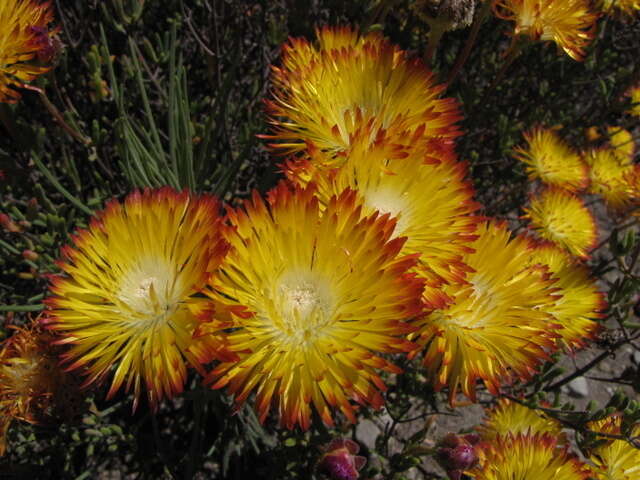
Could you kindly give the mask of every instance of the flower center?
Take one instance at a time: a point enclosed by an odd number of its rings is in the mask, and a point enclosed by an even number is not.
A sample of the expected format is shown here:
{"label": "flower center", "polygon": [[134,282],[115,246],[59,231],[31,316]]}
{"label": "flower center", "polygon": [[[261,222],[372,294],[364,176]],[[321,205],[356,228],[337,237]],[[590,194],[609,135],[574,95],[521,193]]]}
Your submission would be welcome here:
{"label": "flower center", "polygon": [[320,275],[310,270],[304,271],[297,270],[285,273],[276,284],[275,321],[276,325],[280,331],[291,343],[304,344],[318,337],[322,329],[330,323],[332,318],[334,299],[328,282]]}
{"label": "flower center", "polygon": [[175,284],[176,273],[171,268],[167,262],[157,258],[145,258],[138,262],[129,272],[125,273],[118,289],[117,298],[131,310],[145,317],[157,317],[166,313],[175,307],[176,302],[175,292],[179,291]]}
{"label": "flower center", "polygon": [[406,193],[400,194],[396,189],[381,187],[377,187],[379,188],[367,190],[364,195],[364,200],[367,206],[378,211],[382,214],[389,213],[392,217],[396,217],[397,223],[395,230],[396,235],[400,235],[404,232],[408,225],[408,203],[405,198]]}

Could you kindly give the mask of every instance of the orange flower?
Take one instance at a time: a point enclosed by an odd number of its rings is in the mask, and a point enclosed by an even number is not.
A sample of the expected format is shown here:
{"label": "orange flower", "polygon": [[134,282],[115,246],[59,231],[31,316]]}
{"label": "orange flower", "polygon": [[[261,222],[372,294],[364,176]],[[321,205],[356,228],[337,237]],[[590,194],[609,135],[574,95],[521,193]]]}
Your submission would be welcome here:
{"label": "orange flower", "polygon": [[520,35],[528,37],[535,41],[553,41],[571,57],[575,60],[582,61],[585,54],[585,49],[594,37],[598,14],[594,13],[588,0],[492,0],[494,14],[501,19],[515,22],[514,37]]}
{"label": "orange flower", "polygon": [[356,420],[353,402],[378,408],[385,403],[379,391],[386,389],[376,370],[400,373],[382,354],[407,351],[416,347],[404,337],[412,328],[405,322],[420,314],[422,283],[407,272],[415,265],[416,256],[399,256],[405,238],[391,238],[396,222],[387,215],[366,215],[355,191],[345,190],[321,208],[313,187],[291,189],[283,182],[269,193],[266,205],[256,192],[244,209],[229,211],[229,217],[236,230],[228,236],[233,248],[220,267],[220,275],[211,281],[211,297],[235,307],[246,307],[247,313],[237,317],[234,331],[228,333],[229,348],[239,356],[239,362],[222,362],[208,376],[213,388],[227,387],[239,408],[254,391],[260,419],[265,419],[272,405],[277,408],[282,425],[290,429],[299,424],[304,430],[310,426],[313,406],[326,424],[333,425],[332,410],[337,407],[352,423]]}
{"label": "orange flower", "polygon": [[20,87],[33,80],[39,75],[51,70],[49,66],[36,64],[33,60],[37,57],[43,63],[50,61],[55,49],[51,37],[55,30],[50,32],[48,26],[53,20],[53,11],[50,0],[42,3],[35,0],[1,0],[0,5],[0,102],[15,103],[20,99],[20,93],[12,87]]}
{"label": "orange flower", "polygon": [[274,134],[263,137],[276,141],[271,147],[284,154],[302,151],[311,143],[321,150],[337,154],[349,148],[351,136],[359,126],[373,119],[375,123],[373,130],[374,137],[379,129],[395,128],[412,132],[420,128],[426,138],[452,139],[461,134],[460,129],[454,124],[461,118],[456,100],[449,98],[439,98],[445,87],[436,85],[434,77],[419,60],[411,60],[405,52],[393,45],[379,33],[370,33],[363,35],[349,28],[325,28],[317,31],[318,45],[314,46],[305,40],[293,39],[283,49],[282,67],[273,67],[274,97],[267,103]]}

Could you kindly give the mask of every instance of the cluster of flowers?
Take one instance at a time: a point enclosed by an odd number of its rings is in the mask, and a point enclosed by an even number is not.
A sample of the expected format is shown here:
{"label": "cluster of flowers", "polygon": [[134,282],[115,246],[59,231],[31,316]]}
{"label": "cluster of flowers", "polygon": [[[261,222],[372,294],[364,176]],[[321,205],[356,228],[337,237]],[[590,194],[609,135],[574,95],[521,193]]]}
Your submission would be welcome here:
{"label": "cluster of flowers", "polygon": [[[585,450],[585,456],[581,458],[571,451],[571,443],[560,422],[550,417],[543,411],[503,398],[491,409],[486,410],[485,420],[470,433],[459,435],[448,433],[437,445],[435,457],[451,480],[470,478],[478,480],[521,479],[550,480],[587,480],[636,479],[640,470],[640,450],[620,438],[623,427],[622,416],[615,414],[590,422],[587,426],[589,431],[600,436],[601,440]],[[357,480],[358,471],[365,463],[364,457],[358,456],[359,444],[347,439],[336,439],[324,448],[325,452],[318,461],[318,470],[337,480]],[[630,435],[640,435],[640,425],[631,426]]]}
{"label": "cluster of flowers", "polygon": [[[592,432],[609,437],[596,444],[586,452],[588,462],[571,452],[571,443],[563,431],[563,424],[542,412],[502,398],[493,409],[487,411],[484,423],[476,428],[476,433],[460,436],[451,434],[445,437],[438,452],[438,458],[452,479],[460,479],[463,472],[478,480],[491,480],[505,478],[535,478],[541,480],[629,479],[636,478],[640,469],[640,451],[625,441],[614,437],[622,432],[622,417],[616,414],[588,423],[587,428]],[[634,436],[640,433],[640,424],[631,429]]]}

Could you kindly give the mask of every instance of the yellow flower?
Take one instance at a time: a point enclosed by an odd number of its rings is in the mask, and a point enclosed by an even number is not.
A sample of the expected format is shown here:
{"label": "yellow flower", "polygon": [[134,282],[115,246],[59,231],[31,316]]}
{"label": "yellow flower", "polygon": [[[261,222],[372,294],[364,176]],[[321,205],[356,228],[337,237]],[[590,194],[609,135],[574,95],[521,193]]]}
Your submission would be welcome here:
{"label": "yellow flower", "polygon": [[171,397],[181,392],[187,375],[186,362],[204,374],[200,364],[215,358],[229,358],[221,339],[215,335],[195,335],[200,322],[209,319],[214,313],[208,299],[195,297],[228,249],[228,245],[223,238],[218,201],[212,197],[194,197],[185,192],[179,193],[167,188],[131,193],[123,203],[112,201],[92,220],[89,228],[78,233],[74,239],[75,246],[63,248],[64,260],[58,263],[66,275],[54,278],[50,287],[51,295],[48,299],[50,328],[64,337],[56,343],[71,346],[63,356],[70,370],[81,368],[88,375],[85,385],[102,381],[114,371],[109,398],[125,383],[127,392],[133,387],[135,409],[138,404],[144,382],[149,402],[154,409],[164,397]]}
{"label": "yellow flower", "polygon": [[57,359],[49,343],[50,336],[42,333],[35,325],[25,329],[15,327],[15,333],[0,345],[0,456],[4,455],[6,448],[6,435],[13,420],[20,420],[32,423],[43,423],[51,413],[52,404],[58,390],[70,385],[64,379],[64,375],[58,367]]}
{"label": "yellow flower", "polygon": [[594,36],[598,14],[591,11],[590,1],[586,0],[492,0],[495,15],[502,19],[515,22],[514,36],[522,35],[530,38],[534,41],[553,41],[572,58],[578,61],[582,61],[585,55],[584,51]]}
{"label": "yellow flower", "polygon": [[525,209],[525,218],[529,218],[531,225],[541,237],[554,243],[580,258],[587,258],[590,250],[595,247],[597,236],[596,224],[592,215],[580,198],[569,192],[555,188],[549,188],[530,198],[530,207]]}
{"label": "yellow flower", "polygon": [[365,216],[354,191],[348,190],[335,197],[322,209],[312,187],[292,190],[282,183],[269,193],[266,205],[256,193],[244,209],[228,212],[235,229],[228,239],[233,247],[220,268],[221,273],[216,283],[212,283],[212,297],[236,307],[245,305],[250,314],[237,318],[236,330],[229,334],[230,349],[238,354],[240,362],[223,362],[208,376],[213,388],[227,387],[239,408],[253,391],[260,418],[263,422],[272,405],[276,406],[282,425],[291,429],[298,423],[304,430],[310,426],[312,405],[326,424],[332,425],[332,407],[337,407],[351,422],[355,422],[354,402],[379,408],[384,404],[380,393],[385,387],[376,369],[398,373],[399,369],[382,357],[382,353],[404,352],[416,347],[403,336],[412,329],[404,321],[420,315],[422,283],[406,272],[415,265],[415,256],[399,256],[405,238],[392,238],[395,220],[376,214]]}
{"label": "yellow flower", "polygon": [[[624,440],[614,440],[603,438],[607,442],[590,451],[590,459],[595,465],[592,474],[597,480],[637,480],[640,476],[640,450]],[[590,430],[601,433],[620,435],[622,420],[621,415],[613,415],[604,419],[587,424]],[[631,428],[631,436],[640,436],[640,423]]]}
{"label": "yellow flower", "polygon": [[599,8],[604,14],[611,15],[619,14],[624,17],[624,16],[633,17],[640,8],[640,0],[599,0],[597,3]]}
{"label": "yellow flower", "polygon": [[530,180],[539,179],[546,184],[559,187],[571,191],[578,191],[587,187],[588,179],[587,167],[578,154],[559,138],[553,130],[538,127],[524,134],[529,148],[519,147],[515,149],[515,157],[527,165],[526,169]]}
{"label": "yellow flower", "polygon": [[635,150],[635,142],[631,133],[627,130],[621,127],[612,126],[607,128],[607,132],[609,137],[609,145],[622,165],[629,165],[633,163],[633,161]]}
{"label": "yellow flower", "polygon": [[357,31],[346,28],[324,28],[317,31],[318,47],[304,40],[292,40],[283,50],[282,68],[273,67],[274,98],[267,102],[274,134],[262,137],[277,141],[269,146],[284,154],[303,151],[310,142],[321,150],[336,153],[344,151],[350,145],[350,137],[359,125],[375,119],[375,131],[393,126],[401,130],[414,131],[420,127],[425,137],[450,139],[460,135],[460,129],[455,124],[461,117],[456,100],[449,98],[439,98],[444,88],[435,84],[435,78],[419,60],[410,60],[408,55],[378,33],[372,33],[360,36]]}
{"label": "yellow flower", "polygon": [[561,337],[561,343],[570,350],[584,347],[588,339],[594,338],[601,327],[595,320],[602,317],[602,311],[607,307],[603,294],[598,290],[596,282],[590,275],[587,267],[576,260],[565,251],[550,243],[545,242],[537,245],[532,252],[531,264],[539,264],[547,266],[555,282],[553,286],[559,289],[557,293],[559,297],[556,302],[545,307],[546,311],[550,313],[563,328],[557,332]]}
{"label": "yellow flower", "polygon": [[444,292],[453,299],[453,303],[445,308],[432,312],[418,322],[417,342],[425,347],[423,363],[437,390],[448,384],[450,403],[454,401],[458,390],[475,402],[476,380],[481,379],[492,394],[499,395],[500,384],[517,378],[529,379],[540,363],[549,358],[548,353],[556,349],[557,325],[549,314],[544,311],[544,307],[555,300],[553,285],[544,268],[527,266],[531,248],[530,240],[519,236],[512,239],[506,225],[488,222],[480,228],[479,237],[471,246],[475,251],[462,258],[475,271],[467,276],[467,284],[443,285]]}
{"label": "yellow flower", "polygon": [[467,473],[476,480],[587,480],[589,476],[589,469],[573,455],[569,454],[566,447],[558,447],[558,440],[550,434],[526,435],[520,434],[514,435],[508,434],[504,436],[500,436],[484,450],[485,460],[481,466],[475,470]]}
{"label": "yellow flower", "polygon": [[620,161],[620,155],[610,148],[593,149],[585,155],[585,160],[589,166],[590,184],[588,191],[591,193],[601,195],[607,205],[614,209],[623,209],[638,201],[640,189],[640,170],[638,165],[631,164],[628,160]]}
{"label": "yellow flower", "polygon": [[377,211],[397,218],[395,235],[408,237],[403,249],[403,254],[420,254],[420,259],[415,272],[427,281],[423,297],[428,308],[442,308],[449,300],[440,288],[443,283],[461,283],[470,269],[462,260],[463,255],[471,252],[470,243],[476,238],[474,233],[479,219],[471,214],[479,207],[473,200],[473,190],[466,178],[466,164],[451,159],[446,152],[437,159],[428,141],[417,139],[410,140],[407,147],[399,146],[395,137],[380,138],[371,143],[369,125],[352,135],[352,145],[345,154],[345,161],[342,167],[328,170],[317,166],[325,164],[323,153],[316,149],[310,150],[310,159],[288,162],[285,166],[285,173],[295,182],[304,185],[311,181],[317,184],[321,204],[327,204],[331,198],[347,188],[356,189],[364,204],[364,214],[369,215]]}
{"label": "yellow flower", "polygon": [[630,107],[627,111],[629,114],[640,118],[640,85],[637,85],[630,88],[627,92],[627,94],[630,98]]}
{"label": "yellow flower", "polygon": [[556,420],[548,417],[541,412],[527,407],[518,403],[502,398],[498,402],[494,408],[487,412],[487,417],[483,424],[477,428],[484,441],[495,441],[498,436],[506,436],[509,434],[515,435],[520,434],[526,435],[549,434],[557,438],[562,437],[562,425]]}
{"label": "yellow flower", "polygon": [[0,102],[11,103],[17,102],[21,96],[19,92],[11,87],[19,87],[33,80],[39,75],[48,71],[51,67],[34,64],[35,57],[45,61],[50,60],[52,46],[48,26],[53,20],[53,11],[50,0],[42,3],[35,0],[1,0],[0,5]]}

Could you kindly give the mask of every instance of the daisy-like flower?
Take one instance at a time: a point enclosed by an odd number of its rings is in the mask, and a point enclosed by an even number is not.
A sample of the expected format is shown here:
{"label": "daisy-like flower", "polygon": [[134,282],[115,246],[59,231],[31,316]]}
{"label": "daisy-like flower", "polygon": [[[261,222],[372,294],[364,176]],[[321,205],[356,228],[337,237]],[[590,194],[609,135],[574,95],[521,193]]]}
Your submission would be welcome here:
{"label": "daisy-like flower", "polygon": [[501,398],[495,407],[487,412],[487,417],[482,425],[477,428],[477,429],[484,441],[493,441],[499,436],[513,435],[522,434],[526,435],[549,434],[556,438],[562,437],[562,426],[557,420],[547,417],[543,413],[507,399]]}
{"label": "daisy-like flower", "polygon": [[588,192],[600,195],[608,206],[615,210],[624,209],[638,200],[640,177],[640,166],[632,164],[627,160],[621,162],[620,155],[610,148],[599,148],[586,153],[585,159],[589,167],[590,183]]}
{"label": "daisy-like flower", "polygon": [[308,143],[313,143],[319,149],[337,153],[344,151],[350,145],[350,136],[357,128],[360,120],[368,121],[373,118],[377,129],[391,127],[412,131],[421,128],[424,137],[450,139],[460,136],[460,129],[455,123],[461,119],[457,103],[453,98],[439,98],[445,86],[436,85],[434,77],[418,59],[411,60],[406,53],[393,45],[378,32],[360,36],[357,31],[346,28],[324,28],[317,31],[318,45],[313,45],[304,40],[292,40],[283,49],[282,68],[273,67],[274,97],[267,104],[274,133],[263,137],[276,141],[270,146],[284,154],[305,150]]}
{"label": "daisy-like flower", "polygon": [[598,14],[592,11],[589,0],[494,0],[492,5],[495,15],[502,19],[515,22],[514,37],[522,35],[530,38],[534,41],[553,41],[573,59],[579,61],[583,60],[585,53],[585,49],[594,37]]}
{"label": "daisy-like flower", "polygon": [[594,247],[597,240],[597,230],[595,221],[591,213],[580,198],[569,192],[556,188],[549,188],[531,197],[529,208],[525,208],[525,218],[529,219],[532,226],[542,238],[548,240],[565,249],[574,255],[583,259],[588,257],[588,252]]}
{"label": "daisy-like flower", "polygon": [[596,319],[601,318],[606,305],[603,294],[598,290],[595,280],[590,276],[589,269],[565,251],[551,243],[546,242],[538,244],[532,251],[531,264],[546,265],[556,281],[554,285],[558,290],[559,299],[545,308],[563,328],[557,332],[561,337],[561,344],[570,350],[584,347],[587,340],[594,338],[600,329]]}
{"label": "daisy-like flower", "polygon": [[323,204],[327,204],[331,198],[347,188],[356,189],[364,204],[364,214],[369,215],[377,211],[383,214],[389,213],[398,220],[394,235],[407,237],[402,253],[421,255],[415,272],[426,280],[424,299],[427,308],[442,308],[449,300],[440,288],[443,283],[461,283],[470,269],[461,258],[472,251],[469,245],[476,238],[474,234],[479,218],[472,215],[478,206],[473,200],[473,189],[466,179],[466,164],[451,159],[445,154],[441,161],[435,158],[428,141],[415,139],[410,148],[400,148],[401,155],[394,155],[394,137],[385,137],[370,143],[370,128],[362,128],[352,138],[352,144],[346,155],[347,159],[342,167],[328,170],[315,166],[326,163],[318,158],[324,154],[316,149],[311,150],[309,160],[287,162],[284,173],[294,182],[304,185],[311,181],[317,184],[319,198]]}
{"label": "daisy-like flower", "polygon": [[[594,464],[592,475],[598,480],[637,480],[640,476],[640,450],[635,447],[624,440],[614,440],[603,438],[607,442],[598,446],[591,452],[589,458]],[[601,420],[587,424],[589,429],[596,432],[617,435],[621,434],[622,416],[615,414]],[[631,435],[636,436],[640,435],[640,424],[638,424],[631,430]]]}
{"label": "daisy-like flower", "polygon": [[630,98],[630,107],[626,112],[633,116],[640,117],[640,84],[632,87],[628,90],[626,95]]}
{"label": "daisy-like flower", "polygon": [[609,145],[618,158],[619,162],[623,165],[632,165],[635,151],[635,142],[631,132],[621,127],[613,126],[606,129],[609,136]]}
{"label": "daisy-like flower", "polygon": [[221,313],[212,320],[213,308],[207,298],[195,297],[226,253],[228,245],[223,236],[218,201],[212,197],[197,197],[165,188],[131,193],[124,202],[110,201],[103,212],[92,219],[89,228],[75,235],[73,248],[68,246],[62,250],[63,260],[58,263],[65,275],[54,277],[51,281],[47,325],[63,337],[57,343],[71,347],[63,356],[69,370],[82,368],[87,377],[85,385],[102,381],[113,372],[113,380],[107,397],[113,396],[124,383],[128,392],[133,386],[135,410],[144,384],[150,404],[154,409],[165,396],[169,398],[181,392],[187,375],[186,363],[204,373],[200,364],[216,358],[229,360],[233,355],[225,351],[221,336],[210,334],[198,335],[198,326],[202,321],[211,320],[211,325],[226,324]]}
{"label": "daisy-like flower", "polygon": [[59,368],[57,358],[49,342],[50,336],[41,332],[36,326],[24,329],[15,327],[15,333],[0,345],[0,456],[6,452],[6,435],[13,420],[20,420],[35,424],[45,422],[52,413],[52,406],[58,391],[70,386]]}
{"label": "daisy-like flower", "polygon": [[481,466],[476,470],[467,473],[476,480],[588,480],[590,472],[586,465],[569,453],[566,447],[559,447],[557,438],[549,434],[526,435],[520,434],[508,434],[504,436],[498,436],[495,441],[484,450],[485,458]]}
{"label": "daisy-like flower", "polygon": [[50,36],[53,32],[49,32],[48,26],[53,20],[53,9],[50,1],[44,2],[33,0],[3,0],[0,4],[0,102],[11,103],[17,102],[21,96],[19,92],[11,87],[19,87],[33,80],[39,75],[48,71],[51,67],[34,63],[36,57],[44,63],[48,62],[53,54],[53,48]]}
{"label": "daisy-like flower", "polygon": [[333,425],[331,407],[337,407],[351,422],[355,422],[354,402],[379,408],[384,404],[380,391],[386,389],[376,370],[400,373],[399,369],[382,357],[381,353],[405,352],[416,347],[403,336],[412,329],[404,321],[421,314],[422,282],[407,272],[415,265],[416,257],[399,255],[405,238],[392,238],[395,221],[387,215],[372,214],[366,217],[354,191],[348,190],[333,198],[322,209],[312,187],[291,189],[282,182],[269,195],[266,205],[256,193],[244,209],[228,212],[235,230],[228,238],[233,247],[220,268],[221,273],[212,287],[212,297],[234,306],[246,306],[250,314],[237,318],[236,329],[228,335],[231,350],[238,353],[240,362],[224,362],[212,371],[208,379],[214,388],[227,387],[239,408],[253,391],[260,418],[263,422],[272,405],[276,407],[283,425],[289,429],[299,424],[304,430],[310,426],[312,405],[326,424]]}
{"label": "daisy-like flower", "polygon": [[555,301],[553,285],[545,269],[539,266],[527,267],[532,246],[530,240],[520,236],[513,238],[505,225],[487,221],[479,230],[479,237],[471,246],[475,251],[462,258],[474,271],[467,276],[467,284],[443,285],[444,292],[453,299],[453,303],[445,308],[433,312],[418,321],[417,342],[424,346],[423,363],[437,390],[448,385],[450,402],[454,402],[458,390],[475,402],[476,380],[481,380],[492,394],[499,395],[500,384],[517,378],[529,380],[540,363],[549,358],[548,353],[556,349],[557,329],[561,328],[543,308]]}
{"label": "daisy-like flower", "polygon": [[640,0],[599,0],[597,3],[599,8],[604,14],[611,15],[620,15],[623,17],[633,17],[640,9]]}
{"label": "daisy-like flower", "polygon": [[573,149],[558,137],[557,133],[553,130],[537,127],[524,134],[527,144],[527,148],[517,147],[514,152],[516,158],[526,164],[526,171],[531,181],[538,179],[546,184],[562,188],[571,191],[578,191],[584,189],[588,183],[588,175],[587,166]]}

